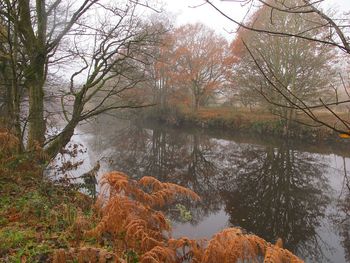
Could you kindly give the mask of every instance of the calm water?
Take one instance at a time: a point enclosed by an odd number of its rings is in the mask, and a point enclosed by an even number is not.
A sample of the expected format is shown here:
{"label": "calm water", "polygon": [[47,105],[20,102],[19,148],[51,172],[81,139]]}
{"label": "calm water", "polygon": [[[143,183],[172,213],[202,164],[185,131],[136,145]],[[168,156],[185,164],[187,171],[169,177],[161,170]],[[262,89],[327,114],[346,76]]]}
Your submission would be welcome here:
{"label": "calm water", "polygon": [[308,262],[350,262],[350,194],[346,186],[346,168],[350,166],[350,151],[330,148],[316,145],[307,146],[292,142],[256,139],[245,136],[235,136],[213,131],[181,130],[149,125],[145,128],[131,125],[117,125],[113,122],[109,121],[81,127],[75,137],[75,141],[81,142],[89,149],[84,158],[84,168],[88,169],[101,159],[101,172],[115,170],[122,171],[135,178],[139,178],[145,175],[151,175],[163,181],[173,182],[192,189],[202,197],[202,201],[196,204],[189,202],[184,204],[193,216],[191,222],[182,222],[177,209],[171,208],[167,209],[168,216],[173,220],[174,236],[188,236],[194,238],[209,238],[216,232],[228,226],[239,226],[272,242],[281,237],[284,242],[284,246]]}

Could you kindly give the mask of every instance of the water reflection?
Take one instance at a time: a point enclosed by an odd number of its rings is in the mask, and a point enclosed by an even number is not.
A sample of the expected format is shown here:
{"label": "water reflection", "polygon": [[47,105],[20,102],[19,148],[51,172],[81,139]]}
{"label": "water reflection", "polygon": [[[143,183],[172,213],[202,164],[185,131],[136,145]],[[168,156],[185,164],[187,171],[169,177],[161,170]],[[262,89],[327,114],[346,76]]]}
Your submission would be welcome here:
{"label": "water reflection", "polygon": [[[187,203],[186,207],[192,211],[192,225],[198,224],[205,218],[216,214],[221,215],[224,210],[229,219],[226,225],[220,227],[231,225],[239,226],[272,242],[279,238],[283,239],[286,247],[311,262],[326,262],[326,258],[332,256],[329,251],[335,246],[337,262],[346,262],[343,253],[347,253],[349,263],[350,248],[349,215],[342,211],[343,219],[349,224],[343,224],[339,231],[338,239],[343,239],[342,244],[346,251],[339,252],[338,245],[322,240],[320,233],[329,222],[327,210],[332,204],[333,197],[327,173],[327,159],[315,154],[297,150],[284,141],[274,145],[261,145],[249,143],[238,143],[232,140],[224,140],[211,137],[202,132],[190,131],[186,133],[176,130],[157,127],[146,129],[135,126],[116,131],[111,128],[105,132],[98,131],[93,139],[89,143],[90,152],[99,153],[100,158],[108,158],[108,170],[114,169],[122,171],[137,179],[146,175],[152,175],[163,181],[173,182],[191,188],[202,197],[202,202],[198,204]],[[177,212],[170,208],[167,213],[173,221],[179,221]],[[343,204],[348,206],[350,199]],[[218,226],[213,225],[213,229],[217,230]]]}
{"label": "water reflection", "polygon": [[344,248],[345,252],[345,256],[347,261],[350,262],[350,191],[349,189],[346,197],[340,204],[341,211],[343,212],[341,220],[339,223],[340,229],[340,236],[342,237],[342,241],[341,242]]}
{"label": "water reflection", "polygon": [[338,203],[337,207],[340,211],[334,215],[334,219],[335,223],[338,227],[339,234],[341,238],[341,243],[344,248],[345,252],[345,256],[348,262],[350,262],[350,176],[347,171],[346,166],[346,161],[344,157],[343,160],[344,178],[343,180],[341,193],[338,199]]}
{"label": "water reflection", "polygon": [[[222,202],[220,195],[220,189],[217,184],[218,182],[216,174],[218,169],[210,156],[211,151],[214,146],[208,137],[203,136],[199,134],[179,134],[175,131],[168,131],[161,129],[147,130],[136,127],[132,127],[119,133],[118,137],[113,141],[109,141],[107,145],[98,145],[103,149],[109,145],[113,145],[113,149],[109,155],[110,161],[110,169],[120,170],[135,178],[139,178],[146,175],[151,175],[156,177],[160,180],[179,184],[191,188],[202,197],[201,205],[188,203],[185,205],[192,211],[192,223],[196,223],[203,217],[220,209]],[[178,218],[175,212],[169,215],[175,220]]]}
{"label": "water reflection", "polygon": [[239,225],[248,231],[259,235],[272,242],[279,238],[283,239],[285,247],[301,255],[319,259],[322,249],[318,235],[317,230],[325,216],[325,210],[330,201],[328,196],[329,192],[327,179],[324,175],[324,165],[309,153],[299,152],[290,148],[288,144],[284,143],[276,148],[269,146],[260,148],[248,145],[242,149],[236,161],[237,167],[237,174],[233,191],[224,191],[223,197],[226,204],[226,210],[230,215],[230,224]]}

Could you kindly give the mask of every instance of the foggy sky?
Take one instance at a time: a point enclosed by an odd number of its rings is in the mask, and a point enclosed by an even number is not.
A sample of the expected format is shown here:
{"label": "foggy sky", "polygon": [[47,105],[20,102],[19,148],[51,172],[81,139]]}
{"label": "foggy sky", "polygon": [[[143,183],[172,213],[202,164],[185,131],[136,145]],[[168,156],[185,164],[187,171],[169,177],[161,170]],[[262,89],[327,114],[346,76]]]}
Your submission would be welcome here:
{"label": "foggy sky", "polygon": [[[165,10],[176,15],[177,19],[177,25],[188,23],[202,22],[213,29],[217,32],[223,34],[227,39],[232,40],[234,37],[234,32],[236,27],[232,22],[225,18],[207,4],[203,5],[204,0],[163,0]],[[224,1],[216,0],[211,1],[216,4],[219,8],[236,20],[242,20],[246,13],[246,7],[242,7],[239,3],[230,2],[229,0]],[[324,0],[324,6],[328,9],[330,8],[336,10],[340,14],[350,11],[350,0]]]}

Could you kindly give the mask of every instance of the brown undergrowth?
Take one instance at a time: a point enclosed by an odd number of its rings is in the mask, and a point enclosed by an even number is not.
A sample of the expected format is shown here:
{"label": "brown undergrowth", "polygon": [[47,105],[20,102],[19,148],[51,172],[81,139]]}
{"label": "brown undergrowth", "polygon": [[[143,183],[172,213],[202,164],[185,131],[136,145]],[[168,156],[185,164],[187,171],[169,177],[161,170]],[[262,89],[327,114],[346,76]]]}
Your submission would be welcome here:
{"label": "brown undergrowth", "polygon": [[11,170],[12,172],[31,171],[38,173],[43,167],[51,158],[46,154],[44,150],[38,143],[34,143],[33,148],[29,151],[24,152],[20,152],[20,146],[21,144],[19,139],[8,131],[0,129],[0,170],[4,175],[7,171]]}
{"label": "brown undergrowth", "polygon": [[[164,214],[157,209],[176,200],[177,195],[186,196],[198,201],[200,197],[190,190],[175,184],[167,183],[163,183],[152,177],[143,177],[138,181],[129,179],[128,176],[120,172],[112,172],[106,174],[102,180],[102,187],[106,187],[104,191],[105,193],[97,203],[96,209],[100,215],[101,220],[93,230],[87,232],[87,234],[100,238],[105,234],[110,234],[112,237],[114,250],[120,253],[127,251],[132,251],[141,256],[140,262],[166,262],[175,262],[175,250],[169,246],[168,241],[171,235],[171,227]],[[108,200],[105,204],[102,197],[106,195],[108,191]]]}
{"label": "brown undergrowth", "polygon": [[17,137],[6,131],[0,131],[0,171],[1,173],[5,173],[6,165],[16,158],[14,157],[15,155],[18,151],[19,145],[19,141]]}
{"label": "brown undergrowth", "polygon": [[[178,239],[171,238],[171,227],[164,214],[159,210],[163,205],[175,201],[178,195],[186,196],[198,201],[199,197],[189,189],[170,183],[163,183],[152,177],[143,177],[138,181],[129,179],[127,175],[120,172],[112,172],[104,175],[102,181],[104,187],[104,193],[97,203],[95,208],[98,222],[94,228],[85,232],[86,236],[95,237],[101,244],[107,237],[112,243],[113,252],[121,257],[112,262],[170,263],[185,262],[203,263],[228,262],[264,262],[268,263],[291,262],[304,262],[282,247],[282,241],[274,245],[255,235],[245,234],[239,228],[231,228],[225,229],[217,234],[209,241],[201,240],[192,240],[185,237]],[[55,261],[55,263],[64,263],[69,261]],[[88,262],[103,262],[97,260]]]}

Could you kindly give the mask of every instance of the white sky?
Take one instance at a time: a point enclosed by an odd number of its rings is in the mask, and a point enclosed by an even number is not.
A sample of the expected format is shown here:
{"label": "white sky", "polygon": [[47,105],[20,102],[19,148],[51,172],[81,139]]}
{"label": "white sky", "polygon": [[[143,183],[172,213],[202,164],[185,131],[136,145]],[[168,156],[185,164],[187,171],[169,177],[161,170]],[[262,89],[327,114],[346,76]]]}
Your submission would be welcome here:
{"label": "white sky", "polygon": [[[207,4],[194,8],[192,7],[200,5],[205,1],[201,0],[163,0],[164,6],[167,11],[173,13],[177,16],[177,24],[179,25],[189,23],[201,22],[212,28],[226,37],[230,40],[234,38],[234,34],[227,33],[235,31],[235,25],[230,21],[221,15],[215,10]],[[212,2],[227,14],[237,20],[241,20],[246,13],[244,8],[238,3],[230,2],[230,0],[213,0]],[[350,10],[350,0],[325,0],[324,4],[329,8],[336,10],[341,14]]]}

